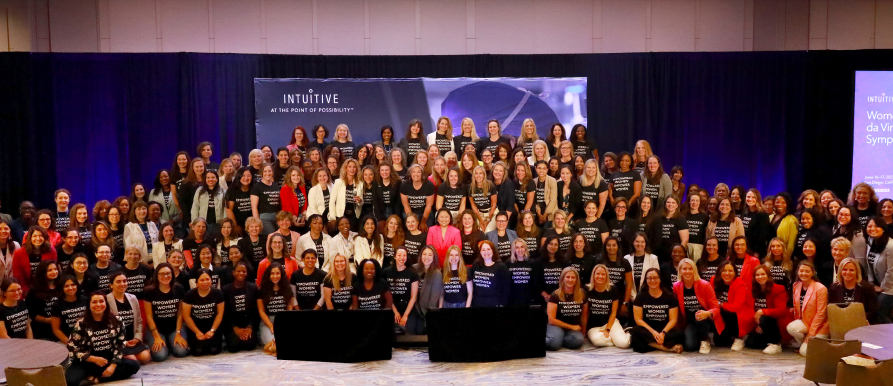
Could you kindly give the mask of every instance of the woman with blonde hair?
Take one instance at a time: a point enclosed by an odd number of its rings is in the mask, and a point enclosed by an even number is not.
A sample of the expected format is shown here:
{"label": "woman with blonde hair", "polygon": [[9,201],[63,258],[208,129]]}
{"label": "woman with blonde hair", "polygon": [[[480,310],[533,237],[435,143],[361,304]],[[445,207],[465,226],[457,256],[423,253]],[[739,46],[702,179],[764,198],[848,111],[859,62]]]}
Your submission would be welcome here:
{"label": "woman with blonde hair", "polygon": [[506,264],[511,275],[509,306],[521,306],[542,305],[543,301],[543,297],[539,295],[539,289],[543,283],[543,267],[538,260],[532,260],[527,243],[523,239],[517,238],[511,243],[511,254]]}
{"label": "woman with blonde hair", "polygon": [[408,171],[406,167],[407,166],[406,161],[408,157],[404,151],[400,147],[396,147],[391,150],[389,154],[391,167],[397,175],[401,178],[405,178]]}
{"label": "woman with blonde hair", "polygon": [[[582,202],[595,201],[598,205],[596,218],[601,218],[608,200],[609,193],[607,184],[605,180],[601,175],[598,164],[598,160],[593,158],[586,161],[584,165],[584,171],[582,176],[580,177],[579,182],[582,188]],[[574,217],[581,218],[585,218],[584,213],[577,213]],[[581,210],[584,207],[580,206]]]}
{"label": "woman with blonde hair", "polygon": [[678,300],[682,316],[680,326],[684,327],[685,341],[683,346],[686,352],[698,349],[698,343],[700,343],[699,353],[707,355],[710,351],[709,333],[714,332],[721,335],[725,327],[724,319],[720,315],[719,304],[712,286],[705,280],[700,279],[696,265],[690,258],[683,258],[676,267],[679,274],[679,281],[673,284],[673,292]]}
{"label": "woman with blonde hair", "polygon": [[495,216],[497,200],[497,191],[494,183],[487,178],[487,173],[483,166],[479,166],[474,169],[472,181],[469,186],[469,194],[468,192],[470,206],[477,217],[482,231],[487,232],[492,231],[495,227]]}
{"label": "woman with blonde hair", "polygon": [[768,269],[774,283],[782,285],[789,291],[792,287],[792,283],[794,265],[791,259],[790,254],[786,253],[786,245],[784,241],[776,237],[770,240],[763,263]]}
{"label": "woman with blonde hair", "polygon": [[835,279],[828,292],[828,300],[829,304],[847,304],[859,302],[863,304],[867,320],[873,324],[876,323],[876,313],[878,309],[878,296],[873,285],[864,280],[862,272],[862,267],[858,260],[848,257],[841,261],[835,275]]}
{"label": "woman with blonde hair", "polygon": [[588,306],[585,302],[585,293],[581,288],[580,280],[578,271],[571,267],[565,267],[560,274],[560,285],[549,297],[546,311],[549,323],[546,332],[546,349],[552,351],[556,351],[562,347],[577,349],[581,347],[585,341],[583,333],[584,324],[582,324],[583,315],[588,313]]}
{"label": "woman with blonde hair", "polygon": [[534,120],[531,118],[525,118],[522,123],[522,130],[515,147],[523,149],[525,155],[529,157],[533,157],[533,146],[535,142],[540,140],[536,130],[536,126]]}
{"label": "woman with blonde hair", "polygon": [[588,313],[583,314],[583,324],[586,329],[588,338],[595,347],[615,346],[619,348],[628,348],[630,344],[630,334],[626,332],[617,319],[617,315],[623,295],[618,291],[616,286],[612,285],[610,279],[610,273],[606,265],[598,264],[592,270],[586,298]]}
{"label": "woman with blonde hair", "polygon": [[634,168],[638,173],[643,173],[646,167],[647,159],[653,155],[652,149],[648,141],[644,140],[638,140],[635,145],[633,153],[633,160]]}
{"label": "woman with blonde hair", "polygon": [[447,251],[442,270],[443,280],[443,293],[439,303],[439,308],[467,308],[471,306],[473,291],[473,283],[469,280],[469,276],[463,261],[461,250],[459,246],[451,246]]}
{"label": "woman with blonde hair", "polygon": [[551,157],[549,147],[545,141],[540,139],[533,142],[531,146],[531,153],[528,157],[528,162],[532,168],[538,161],[543,161],[548,162]]}
{"label": "woman with blonde hair", "polygon": [[352,137],[350,130],[346,124],[342,123],[337,125],[335,131],[334,138],[330,145],[339,149],[343,160],[344,159],[353,158],[356,145],[352,141]]}
{"label": "woman with blonde hair", "polygon": [[329,203],[329,221],[332,222],[340,218],[345,217],[350,221],[351,229],[357,229],[357,225],[363,202],[364,189],[359,176],[360,167],[357,161],[353,159],[346,159],[341,167],[340,174],[340,178],[334,182],[332,189],[332,197]]}
{"label": "woman with blonde hair", "polygon": [[332,268],[327,274],[324,280],[323,290],[326,309],[331,310],[347,310],[352,308],[352,292],[354,281],[354,275],[351,271],[347,257],[341,254],[336,254],[333,258]]}
{"label": "woman with blonde hair", "polygon": [[438,118],[435,131],[427,135],[427,144],[437,145],[440,155],[443,156],[448,152],[456,149],[453,139],[453,127],[449,118],[445,116],[442,116]]}
{"label": "woman with blonde hair", "polygon": [[461,124],[461,134],[452,137],[453,149],[458,155],[464,153],[466,145],[475,145],[479,140],[473,120],[467,117],[462,119]]}

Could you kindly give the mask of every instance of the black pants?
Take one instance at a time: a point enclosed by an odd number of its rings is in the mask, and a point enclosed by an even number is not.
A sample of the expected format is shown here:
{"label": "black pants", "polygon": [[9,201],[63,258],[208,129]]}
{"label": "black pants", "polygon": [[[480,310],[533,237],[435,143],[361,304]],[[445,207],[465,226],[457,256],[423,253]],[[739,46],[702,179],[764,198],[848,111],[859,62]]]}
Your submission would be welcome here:
{"label": "black pants", "polygon": [[754,349],[765,349],[770,344],[780,344],[781,340],[781,334],[777,319],[764,315],[760,317],[759,325],[762,331],[762,334],[758,333],[755,331],[751,332],[745,342],[746,347]]}
{"label": "black pants", "polygon": [[235,353],[241,351],[249,351],[254,350],[257,346],[256,329],[253,329],[251,334],[248,340],[242,340],[235,332],[232,328],[227,328],[226,337],[226,348],[231,353]]}
{"label": "black pants", "polygon": [[77,386],[85,379],[90,376],[96,377],[105,382],[127,379],[139,371],[141,365],[136,361],[122,358],[116,367],[111,377],[106,378],[102,378],[102,374],[108,366],[100,367],[90,362],[82,361],[77,361],[73,363],[67,368],[65,376],[68,386]]}
{"label": "black pants", "polygon": [[[630,332],[631,336],[631,346],[634,352],[643,353],[655,350],[656,349],[649,345],[656,342],[652,334],[647,328],[637,325],[632,328]],[[684,333],[681,331],[671,330],[665,334],[664,338],[663,347],[670,348],[683,342],[685,337]]]}
{"label": "black pants", "polygon": [[714,323],[712,319],[696,320],[692,314],[690,319],[688,318],[686,327],[684,330],[684,334],[685,338],[683,346],[685,351],[695,351],[699,349],[701,342],[709,340],[709,334],[714,328]]}
{"label": "black pants", "polygon": [[187,341],[190,348],[190,355],[194,356],[213,355],[219,354],[222,350],[222,343],[221,332],[215,331],[214,335],[209,339],[201,340],[197,339],[192,331],[188,331],[187,336],[188,336]]}
{"label": "black pants", "polygon": [[721,310],[721,316],[725,323],[725,327],[722,333],[714,336],[714,343],[716,346],[725,347],[731,346],[735,339],[739,337],[738,319],[736,313],[724,310]]}

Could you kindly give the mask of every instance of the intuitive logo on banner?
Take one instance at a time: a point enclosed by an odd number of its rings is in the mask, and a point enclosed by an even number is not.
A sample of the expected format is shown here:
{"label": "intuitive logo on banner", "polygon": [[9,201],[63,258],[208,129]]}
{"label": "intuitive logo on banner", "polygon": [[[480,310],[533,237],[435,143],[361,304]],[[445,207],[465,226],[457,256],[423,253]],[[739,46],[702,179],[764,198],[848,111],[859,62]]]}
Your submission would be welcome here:
{"label": "intuitive logo on banner", "polygon": [[450,118],[455,134],[460,134],[462,118],[471,118],[475,125],[478,136],[486,136],[487,122],[492,119],[499,120],[503,134],[520,135],[522,123],[527,118],[533,119],[540,137],[545,139],[552,124],[561,123],[568,129],[578,123],[586,124],[586,78],[580,78],[462,78],[444,79],[415,78],[411,79],[255,79],[255,99],[257,146],[288,143],[295,127],[302,126],[309,134],[316,125],[322,125],[329,129],[328,141],[332,140],[331,133],[336,126],[343,123],[349,127],[353,141],[356,145],[379,141],[381,128],[386,125],[395,129],[395,142],[404,137],[409,121],[416,119],[422,122],[424,135],[433,131],[435,122],[442,116]]}

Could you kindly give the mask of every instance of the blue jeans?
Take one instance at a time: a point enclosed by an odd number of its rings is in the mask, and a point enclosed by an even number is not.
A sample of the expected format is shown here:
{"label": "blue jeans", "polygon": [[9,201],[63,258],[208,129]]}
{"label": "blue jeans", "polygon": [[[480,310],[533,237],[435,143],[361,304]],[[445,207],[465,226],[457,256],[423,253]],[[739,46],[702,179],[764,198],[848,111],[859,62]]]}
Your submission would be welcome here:
{"label": "blue jeans", "polygon": [[278,229],[278,225],[276,219],[276,213],[260,213],[259,217],[263,224],[263,233],[268,235],[274,232]]}
{"label": "blue jeans", "polygon": [[451,303],[447,302],[443,302],[442,308],[446,309],[459,308],[466,308],[466,302],[462,301],[464,302]]}
{"label": "blue jeans", "polygon": [[877,323],[882,324],[888,324],[893,323],[891,320],[891,311],[893,311],[893,295],[889,295],[882,293],[878,295],[878,310],[876,315]]}
{"label": "blue jeans", "polygon": [[581,331],[566,330],[557,326],[547,324],[545,345],[547,350],[556,351],[563,347],[570,349],[579,349],[583,345],[585,338]]}
{"label": "blue jeans", "polygon": [[[266,324],[261,321],[258,328],[260,340],[260,344],[265,346],[266,344],[275,339],[274,333],[269,329]],[[275,315],[268,315],[269,320],[275,325]]]}
{"label": "blue jeans", "polygon": [[[164,340],[165,346],[162,346],[160,350],[156,352],[151,350],[151,349],[155,342],[154,335],[150,331],[144,334],[146,346],[150,349],[150,353],[153,361],[156,362],[160,362],[165,361],[172,353],[176,358],[184,357],[189,354],[189,349],[181,347],[174,342],[177,331],[173,331],[168,334],[160,334]],[[181,336],[186,340],[186,328],[184,324],[184,327],[181,331]]]}
{"label": "blue jeans", "polygon": [[685,351],[694,351],[699,350],[701,341],[706,341],[710,338],[708,336],[714,324],[712,319],[705,319],[700,321],[694,320],[688,322],[684,331],[684,342],[683,347]]}

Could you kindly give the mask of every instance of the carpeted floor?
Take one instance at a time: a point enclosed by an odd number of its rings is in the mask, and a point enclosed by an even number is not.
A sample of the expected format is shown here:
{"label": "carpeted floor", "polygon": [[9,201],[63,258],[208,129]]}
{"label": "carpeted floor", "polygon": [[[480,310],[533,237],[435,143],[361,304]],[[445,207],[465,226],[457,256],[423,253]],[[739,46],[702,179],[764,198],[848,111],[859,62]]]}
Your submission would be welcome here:
{"label": "carpeted floor", "polygon": [[113,385],[363,385],[367,384],[384,385],[400,384],[427,385],[492,385],[496,384],[609,385],[813,385],[802,378],[804,358],[788,350],[782,354],[771,356],[751,350],[735,353],[727,349],[715,348],[711,354],[686,353],[681,355],[662,353],[641,354],[614,348],[595,348],[587,344],[582,350],[564,350],[550,353],[544,358],[485,363],[430,363],[425,349],[394,349],[392,360],[352,364],[312,362],[280,361],[257,350],[249,353],[223,354],[213,357],[171,359],[162,363],[152,363],[142,368],[134,378]]}

